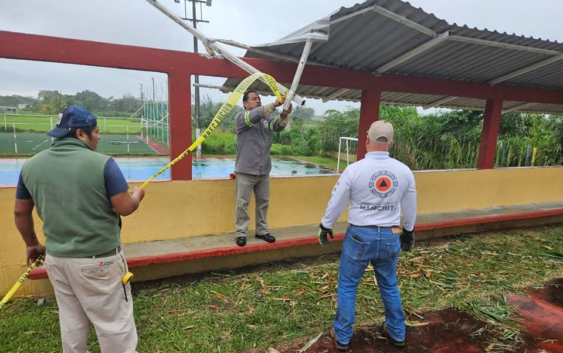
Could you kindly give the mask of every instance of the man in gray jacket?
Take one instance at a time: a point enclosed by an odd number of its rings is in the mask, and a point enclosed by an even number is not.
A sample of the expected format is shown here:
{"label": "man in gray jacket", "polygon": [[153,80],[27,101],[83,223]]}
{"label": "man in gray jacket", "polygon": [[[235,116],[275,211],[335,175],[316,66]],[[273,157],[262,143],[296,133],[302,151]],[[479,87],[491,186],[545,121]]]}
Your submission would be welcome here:
{"label": "man in gray jacket", "polygon": [[274,118],[270,116],[273,111],[284,103],[285,97],[281,102],[277,100],[273,103],[262,106],[260,97],[257,92],[250,90],[243,95],[243,104],[245,111],[238,113],[235,117],[235,128],[237,136],[237,155],[235,167],[236,177],[236,231],[237,235],[236,242],[237,246],[245,246],[249,220],[248,206],[251,198],[252,191],[254,191],[256,200],[256,237],[270,243],[275,242],[275,237],[269,233],[267,221],[267,213],[269,204],[270,188],[269,174],[271,170],[271,163],[270,150],[272,143],[272,132],[280,132],[286,127],[292,110],[291,106],[278,117]]}

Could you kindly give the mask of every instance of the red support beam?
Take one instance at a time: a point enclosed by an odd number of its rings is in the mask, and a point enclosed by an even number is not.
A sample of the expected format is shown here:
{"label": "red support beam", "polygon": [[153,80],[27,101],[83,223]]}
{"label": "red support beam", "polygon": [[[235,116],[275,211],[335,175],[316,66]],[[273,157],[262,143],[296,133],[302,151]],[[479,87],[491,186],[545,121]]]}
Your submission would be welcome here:
{"label": "red support beam", "polygon": [[[223,77],[245,78],[248,74],[228,61],[221,59],[209,59],[194,53],[96,42],[0,31],[0,58],[29,60],[75,64],[170,73],[188,70],[194,74]],[[344,69],[310,65],[303,74],[301,84],[318,86],[365,90],[379,84],[382,91],[437,95],[447,95],[480,99],[502,99],[506,101],[515,101],[557,104],[563,104],[563,90],[555,90],[497,85],[493,86],[485,84],[416,76],[385,74],[377,77],[370,73]],[[247,62],[262,71],[270,74],[283,83],[291,83],[296,69],[296,64],[256,59],[242,58]]]}
{"label": "red support beam", "polygon": [[366,148],[367,132],[372,123],[378,120],[379,116],[381,96],[381,91],[379,87],[363,90],[361,99],[360,116],[358,135],[357,160],[363,159],[366,153]]}
{"label": "red support beam", "polygon": [[[192,143],[191,112],[191,75],[188,73],[175,73],[169,75],[168,79],[169,85],[169,123],[170,145],[170,154],[171,160],[177,157],[189,147]],[[171,168],[171,180],[192,180],[192,155],[191,153]]]}
{"label": "red support beam", "polygon": [[478,158],[477,169],[492,169],[494,166],[495,155],[496,151],[497,139],[502,112],[503,102],[501,99],[488,99],[486,103],[481,141]]}

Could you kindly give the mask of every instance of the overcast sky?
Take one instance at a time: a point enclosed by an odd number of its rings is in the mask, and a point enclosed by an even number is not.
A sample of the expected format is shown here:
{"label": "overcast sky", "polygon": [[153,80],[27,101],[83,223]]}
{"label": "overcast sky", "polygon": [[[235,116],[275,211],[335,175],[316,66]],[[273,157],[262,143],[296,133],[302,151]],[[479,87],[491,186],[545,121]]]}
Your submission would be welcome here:
{"label": "overcast sky", "polygon": [[[0,0],[0,30],[159,48],[192,51],[193,40],[190,34],[143,0]],[[235,40],[250,45],[256,45],[274,41],[300,28],[337,10],[342,6],[349,7],[360,1],[354,0],[286,0],[282,2],[263,0],[213,0],[212,7],[203,6],[203,16],[210,24],[200,24],[199,28],[209,37]],[[105,97],[119,97],[125,94],[140,95],[140,84],[144,86],[146,95],[154,77],[157,89],[157,97],[166,97],[166,75],[162,74],[82,66],[0,59],[0,95],[15,94],[34,97],[40,89],[58,90],[66,94],[72,94],[86,89],[94,91]],[[563,42],[563,7],[560,0],[411,0],[410,3],[451,23]],[[328,109],[341,109],[358,104],[340,102],[332,102],[324,104],[317,100],[308,100],[308,104],[319,114]],[[172,0],[160,0],[170,9],[183,16],[184,12],[183,0],[178,5]],[[210,89],[202,89],[202,95],[209,95],[215,100],[222,100],[227,96]],[[201,83],[222,84],[222,79],[201,77]],[[237,55],[242,56],[244,51],[229,47]],[[191,17],[190,6],[187,17]]]}

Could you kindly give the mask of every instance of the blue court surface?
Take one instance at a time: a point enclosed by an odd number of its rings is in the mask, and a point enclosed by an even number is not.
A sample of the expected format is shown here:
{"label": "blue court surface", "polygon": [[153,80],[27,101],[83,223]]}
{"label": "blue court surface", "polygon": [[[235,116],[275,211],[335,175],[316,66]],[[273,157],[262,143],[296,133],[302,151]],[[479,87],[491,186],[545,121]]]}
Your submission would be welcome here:
{"label": "blue court surface", "polygon": [[[155,174],[170,161],[166,158],[114,158],[128,181],[142,182],[148,179]],[[208,159],[194,160],[192,165],[193,179],[228,179],[230,173],[234,172],[235,159],[210,158]],[[296,176],[330,174],[335,173],[312,164],[301,163],[294,160],[274,159],[270,176]],[[17,184],[18,175],[26,159],[0,159],[0,186],[12,186]],[[156,180],[170,180],[170,169],[161,174]],[[181,161],[178,163],[184,163],[187,161]]]}

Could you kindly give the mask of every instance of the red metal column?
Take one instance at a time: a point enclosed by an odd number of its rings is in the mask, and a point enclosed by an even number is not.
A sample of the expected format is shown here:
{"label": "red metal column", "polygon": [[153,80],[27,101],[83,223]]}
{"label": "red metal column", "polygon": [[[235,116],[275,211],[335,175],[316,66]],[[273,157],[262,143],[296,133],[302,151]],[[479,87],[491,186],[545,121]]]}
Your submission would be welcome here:
{"label": "red metal column", "polygon": [[[191,125],[191,73],[172,73],[168,75],[169,89],[169,123],[170,145],[170,157],[172,161],[190,146],[192,142],[191,134],[192,130]],[[172,180],[192,180],[192,155],[190,154],[171,168],[171,176]]]}
{"label": "red metal column", "polygon": [[379,119],[379,115],[381,95],[381,88],[370,88],[372,89],[362,90],[359,125],[358,137],[357,160],[363,159],[366,153],[366,140],[367,132],[372,123]]}
{"label": "red metal column", "polygon": [[484,116],[484,120],[480,146],[477,167],[477,169],[492,169],[494,166],[495,155],[496,151],[497,139],[502,111],[503,104],[503,100],[498,98],[494,99],[487,99]]}

